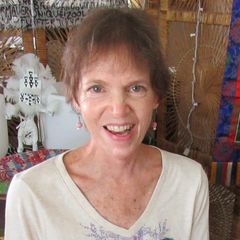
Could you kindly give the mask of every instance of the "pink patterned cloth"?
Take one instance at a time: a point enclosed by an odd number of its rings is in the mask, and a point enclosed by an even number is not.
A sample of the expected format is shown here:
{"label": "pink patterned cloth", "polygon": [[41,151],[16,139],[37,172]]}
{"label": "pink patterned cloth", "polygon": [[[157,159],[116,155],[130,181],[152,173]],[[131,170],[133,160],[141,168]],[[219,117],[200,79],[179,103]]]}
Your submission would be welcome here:
{"label": "pink patterned cloth", "polygon": [[34,151],[29,151],[15,154],[7,156],[0,158],[0,182],[10,182],[14,175],[39,163],[44,161],[65,151],[67,150],[59,149],[56,150],[52,149],[40,149],[42,150]]}

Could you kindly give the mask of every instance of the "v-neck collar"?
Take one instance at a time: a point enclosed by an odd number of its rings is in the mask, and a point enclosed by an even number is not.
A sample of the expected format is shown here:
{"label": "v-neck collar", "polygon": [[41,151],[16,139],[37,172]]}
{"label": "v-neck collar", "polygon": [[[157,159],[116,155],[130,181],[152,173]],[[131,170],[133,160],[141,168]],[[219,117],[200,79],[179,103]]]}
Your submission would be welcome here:
{"label": "v-neck collar", "polygon": [[107,229],[111,229],[114,233],[127,236],[130,236],[140,229],[144,225],[151,215],[154,210],[155,203],[159,200],[160,193],[162,188],[161,185],[166,181],[164,181],[166,174],[167,168],[167,164],[165,151],[157,148],[161,154],[162,164],[162,168],[161,173],[155,187],[150,199],[146,207],[142,213],[132,226],[127,229],[116,225],[112,223],[103,217],[94,207],[87,199],[72,179],[67,171],[63,159],[65,153],[59,155],[58,161],[56,161],[56,165],[66,185],[71,193],[75,199],[81,206],[84,210],[87,215],[95,222],[96,222],[101,226]]}

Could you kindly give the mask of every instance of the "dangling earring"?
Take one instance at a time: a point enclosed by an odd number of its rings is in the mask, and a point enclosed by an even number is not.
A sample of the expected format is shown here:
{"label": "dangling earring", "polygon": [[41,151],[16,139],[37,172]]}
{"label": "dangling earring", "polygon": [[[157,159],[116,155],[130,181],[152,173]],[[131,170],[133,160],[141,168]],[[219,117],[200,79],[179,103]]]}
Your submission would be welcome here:
{"label": "dangling earring", "polygon": [[155,108],[153,115],[152,129],[154,131],[158,130],[157,129],[157,111]]}
{"label": "dangling earring", "polygon": [[78,130],[82,128],[83,124],[81,118],[81,114],[77,113],[79,114],[77,114],[78,118],[76,125],[76,129]]}
{"label": "dangling earring", "polygon": [[155,121],[152,122],[152,127],[153,131],[156,131],[157,129],[157,122]]}

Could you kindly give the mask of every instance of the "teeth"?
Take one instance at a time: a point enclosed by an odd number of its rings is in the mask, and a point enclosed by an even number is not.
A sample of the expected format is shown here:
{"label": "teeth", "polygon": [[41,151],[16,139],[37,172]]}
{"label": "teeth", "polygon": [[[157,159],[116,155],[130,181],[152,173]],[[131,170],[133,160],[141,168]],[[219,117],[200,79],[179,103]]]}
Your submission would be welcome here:
{"label": "teeth", "polygon": [[123,132],[127,131],[131,129],[132,125],[123,125],[119,126],[113,125],[109,125],[105,127],[110,131],[120,133],[118,132]]}

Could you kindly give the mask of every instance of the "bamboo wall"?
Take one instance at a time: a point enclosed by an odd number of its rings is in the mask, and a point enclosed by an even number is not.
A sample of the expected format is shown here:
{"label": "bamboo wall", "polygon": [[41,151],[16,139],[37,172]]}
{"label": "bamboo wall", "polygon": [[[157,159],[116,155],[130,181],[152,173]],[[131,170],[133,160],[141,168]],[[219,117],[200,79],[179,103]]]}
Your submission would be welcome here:
{"label": "bamboo wall", "polygon": [[[159,0],[159,7],[147,10],[159,28],[163,51],[165,52],[168,66],[175,68],[176,74],[172,79],[170,90],[158,111],[160,128],[158,132],[157,139],[158,145],[169,150],[177,152],[182,154],[189,138],[186,128],[187,116],[186,109],[190,109],[191,103],[192,62],[195,39],[189,37],[191,33],[195,32],[197,11],[197,1],[190,0],[186,1],[182,0]],[[193,143],[190,154],[200,161],[204,160],[207,165],[211,160],[211,152],[214,140],[217,123],[222,81],[223,77],[228,39],[228,34],[231,17],[231,12],[232,0],[219,0],[213,1],[201,0],[203,11],[201,16],[201,20],[198,57],[199,64],[196,70],[202,73],[201,84],[199,73],[197,73],[197,82],[195,93],[199,106],[191,116],[191,127],[193,134]]]}

